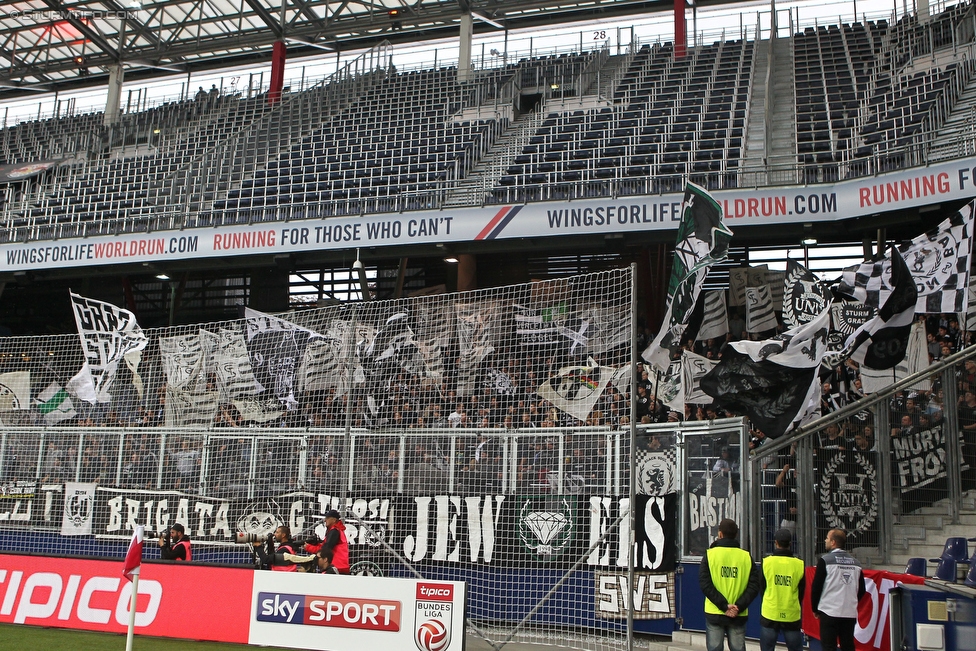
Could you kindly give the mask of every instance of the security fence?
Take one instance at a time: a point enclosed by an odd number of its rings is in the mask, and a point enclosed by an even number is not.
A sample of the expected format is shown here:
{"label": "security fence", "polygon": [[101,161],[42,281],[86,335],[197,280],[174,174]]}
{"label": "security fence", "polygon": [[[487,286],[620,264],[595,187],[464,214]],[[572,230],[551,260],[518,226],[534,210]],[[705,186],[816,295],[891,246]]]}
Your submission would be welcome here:
{"label": "security fence", "polygon": [[772,550],[772,534],[781,526],[795,530],[799,554],[810,564],[824,550],[822,542],[828,529],[841,528],[848,532],[848,546],[870,560],[883,564],[892,562],[895,525],[916,523],[920,515],[941,514],[947,523],[958,523],[963,494],[976,488],[976,345],[947,357],[927,369],[911,375],[893,370],[882,380],[883,388],[836,410],[797,431],[789,437],[762,445],[751,454],[748,472],[758,487],[748,506],[748,522],[751,529],[751,549],[756,556]]}

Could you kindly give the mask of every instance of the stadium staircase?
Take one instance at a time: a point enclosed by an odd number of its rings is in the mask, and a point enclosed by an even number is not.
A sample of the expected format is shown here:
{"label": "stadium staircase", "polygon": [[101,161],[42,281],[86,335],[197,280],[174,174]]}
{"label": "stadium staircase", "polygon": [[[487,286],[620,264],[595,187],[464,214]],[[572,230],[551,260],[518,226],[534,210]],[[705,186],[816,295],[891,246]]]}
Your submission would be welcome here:
{"label": "stadium staircase", "polygon": [[573,82],[572,87],[582,89],[579,95],[567,98],[554,98],[552,88],[542,87],[543,95],[538,107],[516,116],[466,176],[460,179],[445,199],[444,208],[483,205],[489,192],[507,172],[543,123],[543,116],[554,117],[557,113],[605,108],[612,104],[612,96],[622,78],[627,71],[634,57],[633,51],[625,55],[594,57]]}
{"label": "stadium staircase", "polygon": [[756,44],[754,58],[754,79],[759,80],[758,83],[753,83],[750,103],[749,118],[746,125],[743,167],[748,168],[760,168],[765,165],[766,155],[766,136],[765,132],[766,114],[768,104],[766,83],[769,73],[768,41],[761,41]]}
{"label": "stadium staircase", "polygon": [[934,161],[973,155],[976,151],[976,84],[971,83],[962,93],[930,147],[929,158]]}
{"label": "stadium staircase", "polygon": [[497,138],[493,145],[465,178],[459,180],[456,187],[449,192],[444,204],[445,208],[477,205],[481,205],[487,192],[496,185],[542,123],[543,111],[534,109],[519,116],[509,124],[509,128]]}

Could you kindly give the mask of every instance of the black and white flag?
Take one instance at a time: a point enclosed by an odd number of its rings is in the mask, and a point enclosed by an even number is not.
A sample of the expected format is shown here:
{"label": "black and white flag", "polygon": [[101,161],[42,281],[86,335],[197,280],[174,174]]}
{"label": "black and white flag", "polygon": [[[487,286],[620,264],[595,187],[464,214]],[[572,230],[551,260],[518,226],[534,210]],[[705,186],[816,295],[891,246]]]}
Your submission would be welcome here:
{"label": "black and white flag", "polygon": [[298,404],[295,394],[295,375],[303,358],[309,339],[317,334],[307,329],[283,319],[247,308],[245,308],[247,347],[256,382],[257,394],[270,389],[275,397],[290,410],[297,408]]}
{"label": "black and white flag", "polygon": [[360,354],[366,387],[368,412],[366,416],[374,426],[383,425],[385,420],[381,414],[393,383],[399,373],[404,372],[414,376],[426,377],[426,368],[423,356],[414,339],[414,333],[409,323],[409,315],[404,312],[397,312],[388,317],[385,322],[376,332],[372,340]]}
{"label": "black and white flag", "polygon": [[184,391],[204,391],[206,387],[206,380],[204,372],[204,356],[200,335],[180,335],[172,337],[159,337],[160,356],[167,382],[167,386]]}
{"label": "black and white flag", "polygon": [[682,217],[677,237],[668,292],[668,297],[664,321],[656,337],[642,354],[643,359],[649,362],[662,372],[668,370],[672,362],[679,359],[681,346],[697,303],[703,283],[711,266],[726,259],[732,233],[724,223],[722,207],[702,188],[688,182],[686,186],[682,208]]}
{"label": "black and white flag", "polygon": [[767,270],[765,274],[765,283],[770,289],[771,298],[774,310],[782,312],[784,308],[785,280],[788,272],[775,270]]}
{"label": "black and white flag", "polygon": [[[976,274],[970,278],[968,290],[967,308],[966,317],[964,321],[967,332],[973,332],[976,328]],[[964,320],[960,319],[961,323]]]}
{"label": "black and white flag", "polygon": [[819,406],[820,386],[818,379],[818,370],[827,350],[830,312],[826,308],[816,319],[800,327],[763,341],[745,341],[733,342],[727,347],[719,364],[700,381],[701,390],[713,397],[715,406],[735,413],[747,415],[756,426],[771,437],[780,436],[796,423],[801,423]]}
{"label": "black and white flag", "polygon": [[455,307],[459,353],[459,359],[457,393],[460,398],[472,395],[477,389],[477,379],[482,362],[495,351],[494,338],[502,312],[505,308],[501,301],[482,301],[478,302],[456,302]]}
{"label": "black and white flag", "polygon": [[566,303],[561,303],[555,306],[544,308],[536,308],[513,304],[516,336],[521,346],[554,348],[565,350],[569,355],[583,356],[590,352],[594,353],[603,352],[618,345],[629,337],[629,315],[616,312],[611,313],[599,306],[590,306],[578,311],[570,311]]}
{"label": "black and white flag", "polygon": [[845,347],[855,362],[869,368],[881,370],[893,368],[904,359],[908,345],[908,339],[915,313],[918,291],[913,278],[901,256],[897,251],[892,251],[890,279],[893,288],[875,317],[860,327],[848,337]]}
{"label": "black and white flag", "polygon": [[[859,374],[862,384],[862,391],[866,395],[882,391],[896,382],[927,369],[930,365],[927,346],[926,332],[924,323],[914,322],[909,335],[907,352],[904,359],[893,368],[882,370],[873,369],[863,366],[859,370]],[[931,379],[925,378],[906,388],[905,390],[930,391],[932,387]]]}
{"label": "black and white flag", "polygon": [[0,374],[0,411],[21,410],[27,410],[31,408],[30,401],[30,371],[15,371]]}
{"label": "black and white flag", "polygon": [[200,328],[200,340],[204,353],[204,368],[208,376],[214,376],[220,395],[221,402],[225,403],[244,396],[254,396],[257,392],[257,384],[250,360],[244,335],[238,331],[221,328],[216,334]]}
{"label": "black and white flag", "polygon": [[96,490],[96,483],[87,483],[65,482],[64,487],[64,500],[62,520],[60,535],[65,536],[90,536],[92,532],[92,518],[95,504]]}
{"label": "black and white flag", "polygon": [[710,339],[724,339],[729,330],[727,310],[725,300],[725,292],[720,290],[704,291],[704,312],[702,322],[696,338],[697,341],[706,341]]}
{"label": "black and white flag", "polygon": [[555,376],[548,379],[538,389],[537,394],[560,410],[567,413],[580,421],[585,421],[593,409],[615,372],[614,368],[600,366],[590,358],[588,366],[574,366],[561,368]]}
{"label": "black and white flag", "polygon": [[768,285],[760,287],[750,287],[745,289],[747,306],[746,315],[746,331],[753,334],[767,332],[777,327],[777,320],[775,315]]}
{"label": "black and white flag", "polygon": [[[582,307],[579,311],[580,329],[586,334],[586,345],[585,352],[591,355],[604,353],[621,346],[629,345],[631,336],[631,321],[629,309],[621,308],[612,308],[597,304],[590,304]],[[584,331],[582,324],[586,326]]]}
{"label": "black and white flag", "polygon": [[716,366],[718,362],[701,356],[686,350],[682,356],[682,378],[683,400],[685,404],[712,404],[713,399],[701,389],[700,382],[703,377]]}
{"label": "black and white flag", "polygon": [[749,285],[749,267],[729,268],[729,281],[730,285],[729,292],[729,305],[733,307],[746,306],[745,290]]}
{"label": "black and white flag", "polygon": [[69,293],[91,383],[91,392],[84,391],[78,394],[93,395],[98,402],[111,402],[109,391],[120,363],[127,353],[141,351],[146,347],[148,340],[131,312],[108,303]]}
{"label": "black and white flag", "polygon": [[352,356],[353,351],[351,325],[349,321],[334,319],[321,337],[314,337],[310,339],[306,348],[299,371],[297,384],[300,392],[320,391],[337,388],[336,395],[343,395],[350,383],[351,368],[355,366],[355,361]]}
{"label": "black and white flag", "polygon": [[[946,220],[936,229],[917,237],[899,250],[917,286],[916,313],[941,313],[964,312],[966,305],[971,256],[972,222],[972,205],[967,205],[951,218]],[[835,290],[839,294],[850,296],[873,307],[881,306],[892,291],[891,272],[891,252],[895,249],[889,249],[884,258],[865,262],[845,270]]]}
{"label": "black and white flag", "polygon": [[453,341],[456,329],[454,324],[455,314],[451,300],[444,296],[435,296],[419,299],[412,307],[415,334],[414,340],[425,361],[427,376],[439,383],[445,373],[445,354]]}
{"label": "black and white flag", "polygon": [[203,429],[212,425],[219,406],[219,393],[215,391],[211,392],[182,389],[174,386],[167,386],[164,414],[166,427],[175,428]]}
{"label": "black and white flag", "polygon": [[492,368],[485,373],[484,386],[492,389],[498,394],[511,396],[516,394],[517,388],[513,383],[509,375],[502,371]]}
{"label": "black and white flag", "polygon": [[814,319],[827,307],[829,291],[825,285],[819,281],[813,273],[794,260],[789,260],[786,275],[783,282],[784,292],[782,307],[782,316],[785,329],[793,329]]}

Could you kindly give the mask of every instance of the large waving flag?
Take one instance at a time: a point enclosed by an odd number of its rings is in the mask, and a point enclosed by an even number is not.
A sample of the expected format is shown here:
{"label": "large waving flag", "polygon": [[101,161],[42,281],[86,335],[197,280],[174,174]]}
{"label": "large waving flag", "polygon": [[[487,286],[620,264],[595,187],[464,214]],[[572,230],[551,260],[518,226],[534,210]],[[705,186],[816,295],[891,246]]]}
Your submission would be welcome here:
{"label": "large waving flag", "polygon": [[85,389],[84,394],[92,397],[88,402],[111,402],[109,390],[114,380],[118,365],[127,354],[142,351],[149,341],[138,324],[133,313],[108,303],[69,293],[81,342],[84,352],[87,371],[83,381],[90,383],[90,390]]}
{"label": "large waving flag", "polygon": [[667,372],[672,363],[680,354],[681,342],[700,293],[702,284],[710,266],[726,259],[732,232],[722,222],[722,207],[702,187],[687,183],[682,208],[682,218],[677,237],[668,294],[668,300],[664,322],[658,334],[641,356],[663,372]]}
{"label": "large waving flag", "polygon": [[895,250],[891,258],[891,274],[890,278],[892,289],[885,302],[876,315],[858,328],[847,339],[845,347],[853,360],[872,369],[884,370],[893,368],[903,360],[908,348],[909,336],[914,318],[918,293],[915,281],[901,255]]}
{"label": "large waving flag", "polygon": [[[915,238],[909,244],[898,248],[918,288],[915,312],[920,313],[962,313],[966,308],[971,252],[972,226],[972,204],[963,207],[957,214],[941,223],[938,228]],[[837,293],[850,296],[873,307],[880,307],[887,299],[894,285],[889,279],[891,272],[891,252],[890,248],[885,257],[878,260],[870,260],[846,269],[835,289]]]}
{"label": "large waving flag", "polygon": [[764,284],[763,286],[746,288],[746,301],[747,305],[746,316],[746,332],[757,334],[774,330],[778,324],[775,314],[769,286]]}
{"label": "large waving flag", "polygon": [[712,339],[724,338],[729,331],[728,318],[724,291],[705,291],[703,302],[703,319],[696,338],[697,342]]}
{"label": "large waving flag", "polygon": [[719,364],[700,380],[701,390],[713,397],[717,407],[748,416],[755,425],[769,436],[774,437],[782,435],[792,427],[805,421],[819,403],[818,369],[826,354],[830,319],[830,309],[824,309],[813,321],[764,341],[747,341],[733,342],[727,347]]}
{"label": "large waving flag", "polygon": [[784,297],[782,309],[783,324],[786,329],[793,329],[816,318],[829,303],[829,291],[824,284],[820,282],[814,274],[802,265],[793,260],[788,260],[786,276],[784,280]]}

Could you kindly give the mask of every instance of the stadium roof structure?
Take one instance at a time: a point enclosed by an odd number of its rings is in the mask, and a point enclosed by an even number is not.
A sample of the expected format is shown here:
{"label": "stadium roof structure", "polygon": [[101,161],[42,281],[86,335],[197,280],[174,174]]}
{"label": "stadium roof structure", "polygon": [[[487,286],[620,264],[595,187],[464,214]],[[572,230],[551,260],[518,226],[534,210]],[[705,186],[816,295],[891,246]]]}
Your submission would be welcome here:
{"label": "stadium roof structure", "polygon": [[306,56],[323,51],[347,51],[368,48],[380,41],[415,42],[458,35],[460,16],[471,11],[477,33],[674,10],[673,1],[597,0],[137,0],[91,0],[87,2],[64,2],[60,0],[0,0],[0,99],[105,84],[110,67],[122,63],[130,80],[215,69],[269,60],[273,42],[286,41],[290,57]]}

